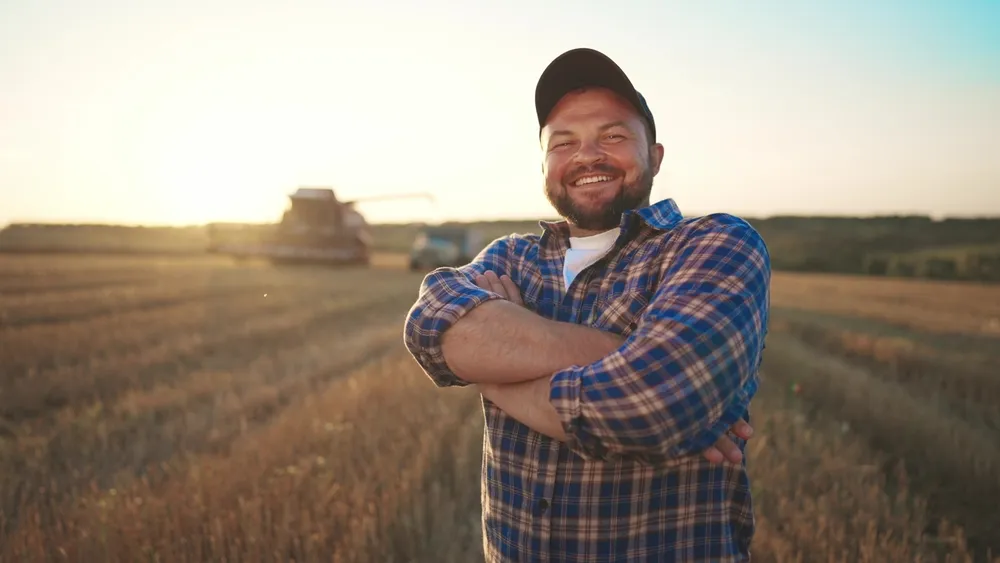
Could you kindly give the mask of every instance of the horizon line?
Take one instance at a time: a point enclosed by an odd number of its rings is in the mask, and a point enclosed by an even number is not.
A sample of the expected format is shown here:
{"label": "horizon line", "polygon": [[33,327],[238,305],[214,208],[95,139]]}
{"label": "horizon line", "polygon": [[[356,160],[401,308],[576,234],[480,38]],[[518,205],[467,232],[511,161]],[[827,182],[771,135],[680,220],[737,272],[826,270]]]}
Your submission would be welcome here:
{"label": "horizon line", "polygon": [[[761,215],[724,212],[749,220],[802,219],[869,219],[867,220],[914,218],[928,219],[934,222],[953,220],[973,221],[980,220],[1000,220],[1000,213],[992,214],[957,214],[937,215],[928,213],[908,212],[875,213],[865,214],[827,213],[781,213]],[[12,220],[2,224],[0,228],[36,226],[43,227],[107,227],[181,229],[202,228],[211,225],[251,225],[256,226],[278,224],[278,221],[212,221],[200,223],[179,223],[88,221],[64,221]],[[369,222],[370,226],[439,225],[444,224],[536,223],[540,221],[558,221],[563,219],[558,217],[522,216],[457,219],[446,219],[441,221],[409,220]],[[683,213],[683,217],[696,217],[720,212]]]}

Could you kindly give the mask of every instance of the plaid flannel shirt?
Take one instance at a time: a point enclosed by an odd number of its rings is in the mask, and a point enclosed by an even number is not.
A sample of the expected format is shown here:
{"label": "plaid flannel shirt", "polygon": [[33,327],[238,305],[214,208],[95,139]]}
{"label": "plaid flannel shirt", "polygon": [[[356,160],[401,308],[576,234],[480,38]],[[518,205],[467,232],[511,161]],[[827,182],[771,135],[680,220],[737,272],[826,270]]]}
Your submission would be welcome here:
{"label": "plaid flannel shirt", "polygon": [[[484,550],[488,561],[576,562],[589,561],[748,561],[754,521],[746,464],[711,464],[700,454],[741,417],[749,421],[749,404],[756,391],[769,311],[770,260],[764,241],[748,223],[727,213],[684,219],[672,200],[665,200],[622,217],[622,234],[606,258],[583,270],[567,289],[561,275],[568,234],[565,222],[540,222],[543,234],[512,235],[495,240],[469,264],[459,268],[439,268],[426,276],[405,322],[404,343],[417,362],[439,387],[468,385],[449,370],[440,349],[441,334],[477,305],[501,297],[474,284],[474,276],[488,269],[512,277],[527,307],[545,318],[588,325],[627,337],[619,350],[590,365],[568,366],[551,377],[550,397],[569,439],[562,443],[530,429],[483,399],[485,421],[482,484]],[[734,436],[742,450],[746,442]]]}

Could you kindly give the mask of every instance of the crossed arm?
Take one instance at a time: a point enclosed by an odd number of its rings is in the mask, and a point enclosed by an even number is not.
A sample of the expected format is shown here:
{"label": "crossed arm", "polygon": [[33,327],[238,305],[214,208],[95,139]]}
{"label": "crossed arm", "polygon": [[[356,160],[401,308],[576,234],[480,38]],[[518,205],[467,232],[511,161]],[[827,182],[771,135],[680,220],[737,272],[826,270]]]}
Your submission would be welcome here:
{"label": "crossed arm", "polygon": [[438,269],[425,277],[417,300],[407,317],[403,341],[430,379],[441,387],[475,385],[482,394],[505,412],[535,430],[565,442],[575,452],[595,458],[617,455],[663,460],[700,452],[711,461],[739,460],[738,448],[726,436],[727,431],[749,439],[750,428],[742,422],[754,394],[767,321],[770,269],[765,243],[748,224],[732,218],[722,218],[689,234],[672,252],[659,286],[628,339],[587,327],[545,319],[521,306],[517,285],[492,273],[520,273],[531,250],[518,245],[529,243],[512,236],[494,241],[465,267]]}
{"label": "crossed arm", "polygon": [[440,386],[475,385],[481,393],[509,415],[541,433],[563,441],[580,454],[599,458],[611,454],[663,459],[700,452],[712,461],[739,460],[738,448],[726,437],[726,430],[748,439],[750,429],[741,420],[756,389],[756,371],[766,330],[769,268],[766,250],[760,237],[747,224],[726,219],[692,234],[672,255],[659,287],[628,340],[590,327],[544,319],[521,306],[518,287],[491,272],[519,272],[518,260],[524,253],[515,237],[495,241],[472,262],[464,267],[439,269],[425,278],[418,299],[407,318],[404,341],[425,372]]}
{"label": "crossed arm", "polygon": [[[571,365],[587,365],[597,361],[618,349],[626,340],[621,336],[591,327],[548,320],[524,308],[520,293],[508,276],[498,276],[490,270],[476,276],[476,286],[501,296],[504,300],[488,302],[473,310],[442,336],[442,350],[446,361],[457,376],[475,384],[481,394],[510,416],[536,431],[561,441],[568,440],[561,419],[550,401],[550,375]],[[724,459],[738,464],[743,457],[739,447],[724,433],[715,444],[702,453],[710,462],[721,463]],[[750,425],[740,419],[732,428],[733,433],[748,440],[754,431]]]}

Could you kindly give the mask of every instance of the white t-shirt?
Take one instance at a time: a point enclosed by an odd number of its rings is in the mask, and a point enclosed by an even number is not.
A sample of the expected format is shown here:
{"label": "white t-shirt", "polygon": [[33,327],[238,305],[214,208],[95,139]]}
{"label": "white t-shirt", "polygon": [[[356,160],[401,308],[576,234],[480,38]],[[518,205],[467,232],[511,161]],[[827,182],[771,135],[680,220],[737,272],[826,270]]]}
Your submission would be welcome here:
{"label": "white t-shirt", "polygon": [[578,273],[602,258],[613,246],[620,233],[620,227],[599,234],[585,237],[569,237],[570,249],[567,250],[563,273],[566,290],[568,289]]}

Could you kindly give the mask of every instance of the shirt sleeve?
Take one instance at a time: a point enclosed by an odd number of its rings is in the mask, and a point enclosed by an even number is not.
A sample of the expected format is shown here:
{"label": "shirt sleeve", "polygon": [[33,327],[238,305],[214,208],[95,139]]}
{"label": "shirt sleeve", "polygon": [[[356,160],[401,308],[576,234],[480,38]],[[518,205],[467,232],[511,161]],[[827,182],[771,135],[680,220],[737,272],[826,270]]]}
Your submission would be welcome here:
{"label": "shirt sleeve", "polygon": [[710,446],[737,420],[747,415],[750,400],[756,392],[769,310],[770,261],[764,241],[748,223],[734,218],[697,228],[670,259],[658,288],[634,330],[618,350],[592,365],[574,366],[555,373],[551,380],[550,400],[558,413],[572,449],[590,460],[624,456],[661,461],[703,451]]}
{"label": "shirt sleeve", "polygon": [[436,269],[425,276],[419,289],[417,300],[408,312],[404,325],[404,345],[430,379],[439,387],[466,386],[470,384],[453,373],[446,363],[441,350],[441,335],[476,306],[494,299],[503,299],[499,294],[478,288],[474,277],[490,269],[499,275],[509,274],[509,250],[511,241],[509,236],[496,239],[484,248],[469,264],[459,267],[444,267]]}

